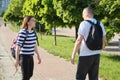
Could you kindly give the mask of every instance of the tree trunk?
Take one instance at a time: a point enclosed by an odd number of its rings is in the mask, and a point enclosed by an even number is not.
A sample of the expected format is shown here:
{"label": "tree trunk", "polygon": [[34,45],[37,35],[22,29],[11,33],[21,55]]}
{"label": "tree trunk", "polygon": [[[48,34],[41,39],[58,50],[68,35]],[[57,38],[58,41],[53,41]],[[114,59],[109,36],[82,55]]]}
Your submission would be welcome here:
{"label": "tree trunk", "polygon": [[40,38],[42,41],[42,31],[41,29],[42,25],[41,27],[39,23],[39,26]]}
{"label": "tree trunk", "polygon": [[56,27],[54,25],[54,45],[57,45],[56,38]]}
{"label": "tree trunk", "polygon": [[75,26],[75,36],[76,40],[78,36],[78,28],[80,27]]}

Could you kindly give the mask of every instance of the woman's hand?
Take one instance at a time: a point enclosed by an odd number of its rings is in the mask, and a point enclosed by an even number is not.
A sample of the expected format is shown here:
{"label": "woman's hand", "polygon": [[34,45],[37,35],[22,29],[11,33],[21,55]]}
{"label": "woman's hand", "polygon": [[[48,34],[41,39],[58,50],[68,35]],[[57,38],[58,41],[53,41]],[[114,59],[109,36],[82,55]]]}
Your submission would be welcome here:
{"label": "woman's hand", "polygon": [[38,64],[39,64],[41,63],[41,59],[37,48],[37,44],[35,47],[35,52],[37,55],[38,60]]}
{"label": "woman's hand", "polygon": [[39,56],[38,60],[38,64],[41,64],[41,58]]}
{"label": "woman's hand", "polygon": [[20,61],[16,61],[14,65],[16,69],[17,70],[18,70],[19,62]]}

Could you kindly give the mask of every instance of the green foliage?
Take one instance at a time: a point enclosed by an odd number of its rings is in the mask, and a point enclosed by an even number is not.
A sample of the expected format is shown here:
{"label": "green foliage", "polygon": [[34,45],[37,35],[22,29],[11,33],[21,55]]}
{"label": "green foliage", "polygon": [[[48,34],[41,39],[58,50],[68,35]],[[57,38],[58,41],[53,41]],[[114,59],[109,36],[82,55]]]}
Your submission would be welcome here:
{"label": "green foliage", "polygon": [[56,15],[60,17],[63,21],[65,23],[69,24],[69,27],[73,27],[74,24],[75,26],[76,22],[78,26],[79,24],[79,22],[81,18],[82,7],[80,5],[80,0],[53,0],[54,7],[56,10]]}
{"label": "green foliage", "polygon": [[44,25],[39,23],[40,22],[36,22],[36,27],[35,27],[37,32],[46,32],[45,27]]}
{"label": "green foliage", "polygon": [[34,10],[33,9],[34,5],[33,7],[34,2],[32,2],[36,0],[31,0],[33,1],[29,0],[26,0],[23,6],[22,11],[24,16],[27,16],[25,15],[29,16],[29,15],[33,16],[34,14]]}
{"label": "green foliage", "polygon": [[[92,6],[94,8],[96,3],[94,2],[96,1],[90,0],[53,0],[54,7],[56,10],[56,15],[60,17],[61,19],[62,17],[63,22],[69,24],[69,27],[73,27],[73,25],[77,27],[80,27],[78,26],[80,22],[81,20],[82,22],[82,12],[83,8],[87,7],[88,6]],[[94,3],[94,7],[93,5]]]}
{"label": "green foliage", "polygon": [[41,22],[45,24],[46,28],[46,29],[50,29],[51,31],[52,27],[55,27],[53,26],[57,27],[63,25],[64,25],[64,24],[61,18],[60,18],[56,15],[56,11],[53,6],[53,0],[42,0],[41,3],[43,6],[40,10],[40,14],[39,14],[41,18],[42,16],[42,18]]}
{"label": "green foliage", "polygon": [[10,3],[7,10],[6,11],[3,17],[4,20],[7,21],[13,21],[19,24],[21,21],[23,17],[22,12],[21,11],[23,6],[24,0],[10,0]]}
{"label": "green foliage", "polygon": [[41,7],[41,0],[26,0],[23,6],[22,11],[23,15],[26,16],[27,15],[31,15],[35,17],[38,22],[38,19],[40,19],[38,15],[39,15],[39,11]]}
{"label": "green foliage", "polygon": [[96,4],[99,3],[95,1],[97,0],[53,0],[54,9],[56,10],[56,15],[60,17],[63,21],[65,24],[65,26],[70,27],[68,28],[75,27],[76,31],[75,29],[76,33],[75,31],[76,35],[76,39],[77,37],[77,33],[79,25],[79,24],[83,19],[82,18],[82,14],[83,8],[90,6],[94,8],[96,7]]}
{"label": "green foliage", "polygon": [[[114,33],[120,33],[120,13],[119,15],[120,7],[120,0],[101,0],[99,5],[98,6],[98,7],[100,11],[99,10],[99,15],[97,16],[100,16],[103,20],[104,21],[106,22],[104,22],[106,29],[107,33],[107,37],[108,41],[112,38],[113,35],[114,37]],[[102,18],[101,16],[105,17],[106,18]]]}
{"label": "green foliage", "polygon": [[76,32],[76,34],[79,26],[79,24],[82,20],[82,12],[83,8],[88,7],[86,6],[91,6],[95,11],[95,18],[99,19],[97,20],[102,20],[105,26],[107,33],[107,37],[108,41],[110,40],[113,35],[114,37],[114,33],[119,33],[120,31],[120,13],[119,15],[120,7],[120,0],[10,0],[10,3],[7,10],[4,15],[3,18],[5,21],[13,21],[18,24],[20,24],[22,19],[23,19],[23,16],[29,15],[33,15],[38,23],[41,23],[42,26],[43,24],[48,31],[49,32],[51,32],[52,28],[55,27],[70,27],[70,28],[75,26]]}
{"label": "green foliage", "polygon": [[120,17],[119,11],[120,9],[120,0],[101,0],[100,5],[101,7],[105,9],[105,11],[103,12],[107,13],[105,14],[111,18]]}
{"label": "green foliage", "polygon": [[107,40],[107,44],[109,42],[114,35],[115,29],[114,31],[114,27],[107,27],[106,30],[107,36],[106,34]]}

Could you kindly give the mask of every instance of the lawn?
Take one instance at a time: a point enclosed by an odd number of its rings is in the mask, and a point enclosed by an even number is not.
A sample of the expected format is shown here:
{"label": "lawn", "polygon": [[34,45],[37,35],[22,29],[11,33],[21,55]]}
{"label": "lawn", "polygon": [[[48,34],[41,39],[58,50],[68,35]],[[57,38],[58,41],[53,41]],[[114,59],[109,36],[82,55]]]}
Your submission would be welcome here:
{"label": "lawn", "polygon": [[72,52],[74,45],[75,39],[70,37],[62,36],[57,36],[57,44],[55,47],[54,42],[54,36],[50,36],[46,35],[45,37],[43,34],[42,39],[41,41],[39,38],[39,42],[40,46],[47,50],[48,52],[56,56],[59,56],[66,59],[66,60],[70,60]]}
{"label": "lawn", "polygon": [[102,79],[105,80],[120,80],[120,68],[119,70],[120,66],[120,56],[116,55],[104,54],[101,55],[100,68],[100,77],[104,78]]}

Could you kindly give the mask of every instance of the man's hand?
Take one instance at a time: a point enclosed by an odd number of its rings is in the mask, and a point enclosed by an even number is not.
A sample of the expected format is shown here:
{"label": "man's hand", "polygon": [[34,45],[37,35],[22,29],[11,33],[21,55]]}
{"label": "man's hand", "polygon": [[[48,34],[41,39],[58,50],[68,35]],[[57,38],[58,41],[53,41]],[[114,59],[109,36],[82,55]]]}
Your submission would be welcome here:
{"label": "man's hand", "polygon": [[74,64],[74,59],[71,59],[71,63]]}

